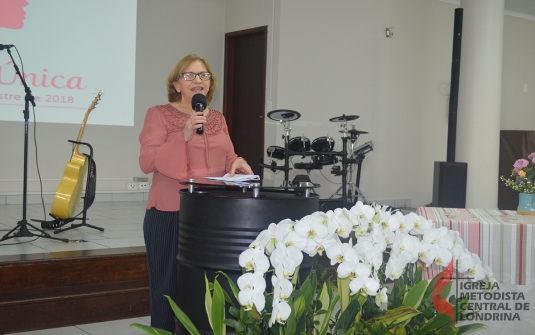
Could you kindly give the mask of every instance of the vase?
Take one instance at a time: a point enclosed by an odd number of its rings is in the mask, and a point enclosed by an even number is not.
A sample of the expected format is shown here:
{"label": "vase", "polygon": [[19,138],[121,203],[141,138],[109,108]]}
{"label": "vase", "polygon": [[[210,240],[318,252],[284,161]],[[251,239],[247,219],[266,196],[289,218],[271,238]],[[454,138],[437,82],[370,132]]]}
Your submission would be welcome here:
{"label": "vase", "polygon": [[521,193],[519,193],[519,203],[517,208],[517,212],[518,214],[527,215],[535,215],[535,194]]}

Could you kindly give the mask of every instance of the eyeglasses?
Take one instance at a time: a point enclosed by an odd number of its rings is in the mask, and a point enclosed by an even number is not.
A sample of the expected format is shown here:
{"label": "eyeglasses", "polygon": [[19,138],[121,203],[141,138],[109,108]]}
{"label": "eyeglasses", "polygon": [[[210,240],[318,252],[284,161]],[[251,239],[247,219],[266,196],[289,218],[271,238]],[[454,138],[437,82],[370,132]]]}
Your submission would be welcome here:
{"label": "eyeglasses", "polygon": [[210,72],[203,72],[197,73],[189,72],[185,72],[179,75],[186,81],[193,81],[197,75],[203,81],[207,81],[211,79],[212,73]]}

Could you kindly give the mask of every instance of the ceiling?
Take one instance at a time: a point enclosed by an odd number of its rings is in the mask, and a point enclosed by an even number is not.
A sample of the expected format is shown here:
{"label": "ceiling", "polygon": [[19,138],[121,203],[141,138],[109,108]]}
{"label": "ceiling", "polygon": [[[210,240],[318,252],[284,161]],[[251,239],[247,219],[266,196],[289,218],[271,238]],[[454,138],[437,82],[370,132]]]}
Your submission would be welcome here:
{"label": "ceiling", "polygon": [[[504,8],[506,12],[505,14],[508,15],[516,16],[525,18],[535,20],[535,0],[504,0]],[[460,5],[461,0],[440,0],[440,1],[452,3],[458,5]],[[492,1],[494,0],[487,0]]]}
{"label": "ceiling", "polygon": [[504,0],[505,4],[505,10],[535,17],[535,0]]}

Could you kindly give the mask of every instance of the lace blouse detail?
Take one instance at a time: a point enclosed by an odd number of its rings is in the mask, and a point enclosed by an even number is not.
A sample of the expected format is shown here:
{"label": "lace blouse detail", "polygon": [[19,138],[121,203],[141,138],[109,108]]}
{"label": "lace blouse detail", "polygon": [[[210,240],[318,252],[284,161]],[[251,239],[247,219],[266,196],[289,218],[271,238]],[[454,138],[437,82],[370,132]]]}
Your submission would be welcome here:
{"label": "lace blouse detail", "polygon": [[[187,114],[177,109],[170,104],[156,106],[162,113],[168,125],[170,131],[183,131],[186,123],[190,116]],[[207,123],[204,124],[204,133],[208,136],[212,136],[218,134],[222,130],[225,123],[223,115],[217,110],[211,109],[207,117]]]}

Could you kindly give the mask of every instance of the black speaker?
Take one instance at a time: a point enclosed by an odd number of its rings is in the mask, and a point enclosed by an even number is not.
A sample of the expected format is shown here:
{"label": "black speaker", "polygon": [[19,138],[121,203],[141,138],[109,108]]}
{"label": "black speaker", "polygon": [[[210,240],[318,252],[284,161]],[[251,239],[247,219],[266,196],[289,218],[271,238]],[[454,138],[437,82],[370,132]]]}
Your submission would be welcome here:
{"label": "black speaker", "polygon": [[465,208],[466,200],[467,168],[467,163],[455,162],[440,162],[434,161],[434,173],[433,194],[432,207]]}
{"label": "black speaker", "polygon": [[454,25],[453,43],[452,52],[451,80],[450,89],[449,111],[448,124],[447,153],[447,162],[455,162],[456,138],[457,114],[460,71],[461,53],[462,32],[463,14],[463,8],[455,8]]}

